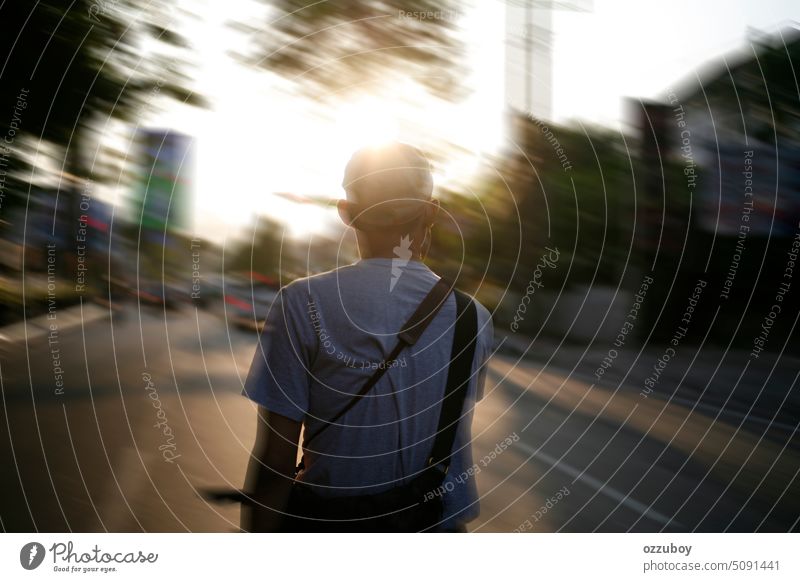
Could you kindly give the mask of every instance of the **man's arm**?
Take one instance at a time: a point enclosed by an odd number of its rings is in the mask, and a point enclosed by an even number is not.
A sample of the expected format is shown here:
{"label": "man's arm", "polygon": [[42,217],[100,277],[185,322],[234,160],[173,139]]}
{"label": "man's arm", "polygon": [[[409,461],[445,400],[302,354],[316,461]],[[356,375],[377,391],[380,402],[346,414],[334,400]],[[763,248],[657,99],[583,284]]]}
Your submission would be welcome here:
{"label": "man's arm", "polygon": [[242,512],[241,527],[243,531],[269,532],[278,530],[283,518],[280,512],[286,508],[293,479],[297,456],[298,443],[302,424],[286,417],[269,411],[264,406],[259,406],[257,434],[255,443],[248,467],[245,485],[245,490],[257,504],[253,506],[243,505]]}

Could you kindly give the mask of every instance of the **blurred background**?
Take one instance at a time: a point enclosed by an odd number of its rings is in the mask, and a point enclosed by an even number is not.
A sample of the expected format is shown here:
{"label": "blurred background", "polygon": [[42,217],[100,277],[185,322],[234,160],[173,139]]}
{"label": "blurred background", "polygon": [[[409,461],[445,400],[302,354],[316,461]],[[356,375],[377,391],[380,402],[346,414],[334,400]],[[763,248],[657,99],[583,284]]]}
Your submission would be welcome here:
{"label": "blurred background", "polygon": [[[396,139],[421,147],[432,161],[442,211],[428,265],[477,297],[492,312],[497,346],[473,432],[482,510],[474,531],[797,531],[800,518],[800,414],[798,316],[800,229],[800,6],[791,1],[615,2],[604,0],[488,0],[484,2],[252,0],[75,0],[30,2],[10,0],[0,4],[0,374],[4,428],[0,432],[0,525],[4,531],[225,531],[237,529],[238,508],[208,504],[198,492],[206,487],[240,487],[255,433],[255,408],[239,394],[267,311],[280,285],[358,260],[354,236],[339,223],[335,208],[345,164],[356,147]],[[514,444],[483,467],[479,461],[512,434]]]}

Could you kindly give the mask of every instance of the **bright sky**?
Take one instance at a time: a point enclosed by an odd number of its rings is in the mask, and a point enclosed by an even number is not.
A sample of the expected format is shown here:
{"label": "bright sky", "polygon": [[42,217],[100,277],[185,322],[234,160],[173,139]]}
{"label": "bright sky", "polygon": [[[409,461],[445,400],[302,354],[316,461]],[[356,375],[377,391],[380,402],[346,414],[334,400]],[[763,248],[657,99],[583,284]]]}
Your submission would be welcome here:
{"label": "bright sky", "polygon": [[621,97],[655,97],[671,84],[682,80],[697,67],[712,58],[743,47],[748,27],[774,33],[781,24],[787,25],[792,20],[800,23],[800,3],[796,0],[627,0],[594,0],[593,13],[557,11],[554,16],[554,117],[561,121],[576,117],[615,126],[621,115]]}
{"label": "bright sky", "polygon": [[[152,126],[169,127],[196,137],[196,234],[219,241],[251,221],[255,213],[266,213],[287,221],[295,233],[319,229],[333,216],[332,211],[308,205],[301,206],[274,195],[274,191],[337,197],[343,195],[339,185],[345,163],[355,148],[376,140],[401,139],[423,145],[433,136],[448,138],[468,151],[437,171],[437,183],[462,179],[477,167],[481,151],[492,153],[502,142],[504,27],[505,20],[502,0],[477,1],[462,24],[469,49],[473,93],[466,102],[454,105],[435,101],[410,84],[391,86],[385,95],[368,96],[343,104],[338,111],[327,111],[279,90],[270,76],[236,64],[226,52],[242,44],[242,38],[223,24],[238,17],[265,18],[250,0],[229,1],[205,0],[205,20],[189,33],[198,48],[200,68],[195,74],[198,86],[213,102],[212,110],[200,111],[172,106],[152,118]],[[618,123],[622,96],[654,96],[712,57],[743,46],[747,26],[770,31],[791,19],[800,20],[800,3],[789,0],[672,2],[594,0],[592,13],[556,12],[554,19],[553,71],[554,75],[553,115],[560,122],[574,117],[614,126]],[[202,11],[197,2],[191,3],[192,10]]]}

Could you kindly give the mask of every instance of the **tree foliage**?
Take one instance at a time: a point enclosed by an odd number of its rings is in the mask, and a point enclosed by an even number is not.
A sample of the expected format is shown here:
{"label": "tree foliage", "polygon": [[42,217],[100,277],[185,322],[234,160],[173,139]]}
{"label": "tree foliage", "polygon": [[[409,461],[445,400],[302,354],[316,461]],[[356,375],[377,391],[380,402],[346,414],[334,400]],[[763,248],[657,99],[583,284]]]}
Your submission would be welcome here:
{"label": "tree foliage", "polygon": [[424,0],[351,2],[347,1],[275,0],[269,2],[274,9],[273,15],[265,28],[252,28],[259,48],[252,62],[292,79],[308,93],[319,100],[334,94],[338,99],[351,92],[373,92],[389,80],[406,77],[419,83],[434,95],[449,99],[457,99],[463,92],[464,71],[459,58],[464,49],[455,31],[459,13],[458,3],[450,1],[433,2]]}
{"label": "tree foliage", "polygon": [[[172,4],[156,1],[142,8],[127,0],[46,0],[33,3],[22,0],[11,0],[0,4],[0,54],[3,60],[0,66],[0,132],[6,134],[10,128],[20,92],[26,91],[27,102],[17,121],[16,137],[26,136],[56,146],[63,156],[63,165],[68,172],[84,177],[88,171],[79,154],[87,136],[97,122],[112,118],[131,122],[156,86],[159,93],[193,104],[202,104],[202,99],[187,89],[187,79],[176,67],[174,58],[151,53],[144,48],[149,43],[157,43],[178,49],[187,45],[186,40],[168,26]],[[17,169],[25,163],[16,156]],[[23,145],[17,140],[17,149]]]}

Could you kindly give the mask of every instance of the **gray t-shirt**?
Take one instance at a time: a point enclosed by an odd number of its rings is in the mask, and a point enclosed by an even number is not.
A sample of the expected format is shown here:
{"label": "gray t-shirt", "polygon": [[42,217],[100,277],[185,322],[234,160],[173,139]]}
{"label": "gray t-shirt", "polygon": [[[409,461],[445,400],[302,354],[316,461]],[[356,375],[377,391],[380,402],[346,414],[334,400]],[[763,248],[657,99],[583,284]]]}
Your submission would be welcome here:
{"label": "gray t-shirt", "polygon": [[[245,386],[244,395],[275,413],[304,423],[307,434],[313,434],[325,419],[331,419],[363,385],[396,344],[396,334],[439,278],[421,262],[379,258],[362,260],[358,263],[294,282],[282,289],[268,316]],[[305,468],[297,479],[314,485],[319,494],[333,496],[377,493],[408,481],[424,467],[436,433],[451,352],[455,318],[455,299],[452,294],[416,344],[405,349],[369,394],[313,441],[305,451]],[[471,426],[474,403],[482,397],[486,363],[494,339],[489,311],[476,302],[478,317],[478,338],[464,414],[459,424],[449,473],[441,490],[445,509],[443,528],[452,528],[477,517],[479,510],[477,491],[472,475]]]}

